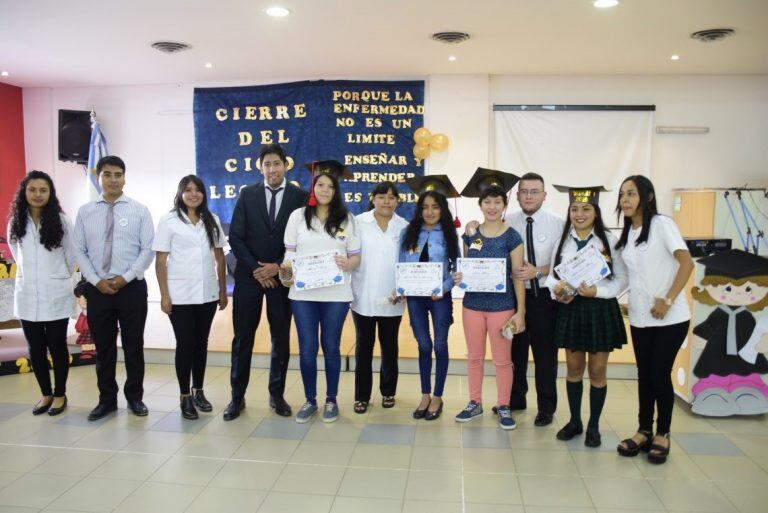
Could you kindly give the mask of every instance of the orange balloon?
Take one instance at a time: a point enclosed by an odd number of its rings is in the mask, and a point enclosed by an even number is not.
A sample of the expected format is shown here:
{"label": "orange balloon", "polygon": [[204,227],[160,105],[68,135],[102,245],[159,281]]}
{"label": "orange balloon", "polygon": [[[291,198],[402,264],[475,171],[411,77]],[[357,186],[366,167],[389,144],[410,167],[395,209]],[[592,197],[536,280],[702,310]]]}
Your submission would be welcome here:
{"label": "orange balloon", "polygon": [[430,148],[436,151],[443,151],[447,149],[449,145],[449,141],[448,137],[444,134],[434,134],[431,138],[429,144]]}
{"label": "orange balloon", "polygon": [[413,148],[413,155],[418,159],[422,160],[428,157],[430,153],[430,148],[428,145],[424,145],[416,144]]}
{"label": "orange balloon", "polygon": [[429,145],[432,135],[430,131],[424,127],[422,127],[415,130],[413,138],[417,145]]}

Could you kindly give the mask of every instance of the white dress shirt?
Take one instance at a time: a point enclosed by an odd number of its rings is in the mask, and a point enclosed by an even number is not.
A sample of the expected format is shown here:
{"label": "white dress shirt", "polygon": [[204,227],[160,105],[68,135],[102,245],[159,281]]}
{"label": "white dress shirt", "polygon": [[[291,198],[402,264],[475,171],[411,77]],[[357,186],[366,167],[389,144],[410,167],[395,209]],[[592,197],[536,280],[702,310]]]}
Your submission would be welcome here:
{"label": "white dress shirt", "polygon": [[[281,184],[276,188],[281,190],[277,191],[279,192],[274,193],[275,197],[275,218],[276,218],[280,210],[281,205],[284,192],[288,181],[284,178]],[[270,191],[271,187],[267,183],[265,179],[264,184],[266,203],[266,210],[268,214],[272,196],[273,195]]]}
{"label": "white dress shirt", "polygon": [[20,241],[11,242],[9,224],[7,237],[12,255],[17,265],[14,295],[14,316],[25,321],[44,322],[74,317],[76,304],[71,278],[76,261],[76,250],[72,241],[72,226],[65,214],[59,214],[64,231],[60,247],[48,251],[40,241],[40,231],[32,220],[28,218],[25,235]]}
{"label": "white dress shirt", "polygon": [[663,319],[655,319],[650,313],[656,298],[664,298],[671,287],[680,266],[673,253],[678,250],[689,251],[673,219],[662,215],[657,215],[652,218],[648,240],[638,246],[634,245],[641,232],[642,227],[630,230],[626,246],[622,250],[621,254],[628,270],[630,288],[628,310],[631,325],[639,328],[677,324],[692,319],[685,292],[679,293]]}
{"label": "white dress shirt", "polygon": [[[202,219],[193,225],[187,215],[182,212],[182,220],[174,210],[160,219],[152,247],[153,251],[169,253],[167,264],[167,277],[169,294],[173,304],[181,305],[206,303],[219,300],[219,287],[214,255]],[[214,247],[224,248],[224,233],[217,215],[212,214],[218,229],[218,237],[214,241]]]}
{"label": "white dress shirt", "polygon": [[[534,238],[533,244],[535,253],[536,267],[546,266],[552,259],[552,254],[557,247],[556,243],[562,235],[565,221],[560,217],[540,207],[532,216],[534,222],[532,227]],[[520,209],[510,214],[506,218],[507,224],[516,230],[523,239],[524,256],[525,262],[530,262],[527,243],[527,215]],[[539,287],[546,287],[545,282],[548,276],[544,273],[539,280]],[[526,288],[530,288],[530,280],[526,280],[525,284]]]}
{"label": "white dress shirt", "polygon": [[[626,290],[628,283],[627,271],[620,253],[613,248],[618,241],[617,237],[610,232],[606,231],[606,237],[610,246],[610,253],[612,260],[612,276],[604,278],[595,284],[597,289],[595,297],[608,299],[617,297]],[[575,238],[577,238],[576,230],[572,227],[563,246],[561,254],[561,262],[575,254],[578,250]],[[549,288],[553,299],[555,298],[554,289],[560,280],[555,275],[554,271],[550,271],[544,286]],[[605,253],[601,240],[592,231],[586,246],[593,246],[604,255]],[[550,263],[550,269],[555,268],[556,250],[560,241],[557,239]]]}
{"label": "white dress shirt", "polygon": [[354,298],[351,307],[353,311],[361,315],[372,317],[378,316],[387,317],[403,316],[404,311],[404,302],[393,305],[386,300],[395,289],[395,269],[398,258],[401,231],[407,227],[408,222],[396,214],[390,219],[386,231],[382,231],[375,218],[373,210],[355,216],[361,241],[361,257],[360,264],[352,273],[352,286]]}

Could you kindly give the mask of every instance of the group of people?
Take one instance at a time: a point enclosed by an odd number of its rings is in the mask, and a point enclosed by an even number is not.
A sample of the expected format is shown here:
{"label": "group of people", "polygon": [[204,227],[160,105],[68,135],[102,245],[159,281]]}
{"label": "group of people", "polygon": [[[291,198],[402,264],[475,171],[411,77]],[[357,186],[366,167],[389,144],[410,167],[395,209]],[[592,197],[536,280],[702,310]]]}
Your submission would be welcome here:
{"label": "group of people", "polygon": [[[284,396],[292,317],[297,328],[305,401],[294,417],[301,424],[318,415],[323,422],[337,421],[341,331],[350,308],[356,331],[354,413],[362,414],[369,410],[373,383],[372,361],[377,329],[381,352],[380,388],[382,408],[394,407],[398,380],[398,330],[406,306],[417,347],[422,397],[412,417],[429,421],[440,417],[444,407],[442,398],[449,364],[448,336],[453,320],[452,288],[463,283],[458,258],[506,259],[505,292],[465,292],[461,315],[467,348],[468,404],[454,418],[467,423],[483,414],[482,383],[487,339],[496,371],[497,396],[492,408],[503,430],[516,428],[512,411],[526,409],[528,350],[533,352],[537,398],[536,427],[551,424],[557,404],[558,349],[566,349],[566,390],[571,419],[555,435],[565,441],[584,433],[585,445],[600,446],[599,418],[607,395],[606,369],[609,353],[628,342],[617,298],[629,287],[629,318],[638,372],[639,411],[637,432],[619,444],[618,453],[632,457],[645,449],[651,462],[661,463],[668,457],[673,395],[670,373],[675,356],[686,336],[691,315],[682,290],[694,266],[674,221],[658,213],[653,185],[642,175],[629,176],[621,185],[616,210],[625,222],[619,238],[605,228],[598,200],[603,187],[554,187],[570,196],[565,220],[544,209],[545,181],[539,174],[514,175],[480,167],[460,195],[445,174],[410,178],[407,184],[419,195],[412,220],[397,215],[400,192],[395,184],[383,181],[372,188],[369,211],[354,217],[344,205],[339,184],[349,173],[338,161],[308,163],[312,175],[309,194],[285,179],[288,159],[282,147],[274,144],[262,147],[258,160],[264,181],[242,188],[229,227],[228,242],[237,261],[234,271],[231,398],[222,415],[232,421],[244,410],[254,341],[265,299],[271,342],[269,405],[281,417],[294,415]],[[14,307],[30,346],[31,361],[42,395],[32,413],[58,415],[66,408],[67,353],[66,329],[75,304],[70,278],[76,263],[84,279],[90,329],[97,349],[96,369],[100,400],[87,418],[99,420],[117,409],[116,340],[120,332],[127,376],[123,391],[129,408],[136,416],[148,415],[143,399],[143,336],[147,313],[147,289],[144,276],[154,256],[163,312],[168,315],[176,338],[175,366],[180,390],[180,412],[188,420],[213,409],[203,392],[208,338],[215,312],[227,306],[225,236],[220,220],[209,210],[205,185],[193,174],[181,179],[171,212],[162,217],[155,232],[148,208],[123,194],[127,169],[120,158],[108,155],[96,167],[103,194],[80,208],[73,226],[62,211],[50,176],[33,170],[21,181],[9,221],[8,238],[17,267]],[[404,296],[394,287],[397,262],[431,262],[443,264],[443,285],[429,296]],[[595,284],[572,287],[557,274],[556,266],[589,245],[602,255],[610,272]],[[293,263],[299,256],[333,251],[341,277],[336,285],[309,289],[295,279]],[[470,222],[459,238],[446,198],[461,196],[477,198],[484,219]],[[590,413],[585,430],[581,416],[584,369],[590,377]],[[323,404],[317,401],[317,356],[322,346],[326,385]],[[519,210],[506,216],[510,192],[516,186]],[[46,352],[50,351],[56,387],[51,386]]]}

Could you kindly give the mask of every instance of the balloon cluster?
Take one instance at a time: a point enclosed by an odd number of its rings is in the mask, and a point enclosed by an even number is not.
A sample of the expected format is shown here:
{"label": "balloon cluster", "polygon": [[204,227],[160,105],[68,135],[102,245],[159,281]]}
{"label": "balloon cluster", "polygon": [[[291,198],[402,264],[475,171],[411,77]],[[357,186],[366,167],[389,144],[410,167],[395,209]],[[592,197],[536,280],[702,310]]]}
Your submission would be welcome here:
{"label": "balloon cluster", "polygon": [[413,154],[419,161],[427,158],[432,150],[440,152],[446,150],[449,145],[449,138],[444,134],[432,134],[426,127],[421,127],[416,130],[413,137],[415,142],[413,149]]}

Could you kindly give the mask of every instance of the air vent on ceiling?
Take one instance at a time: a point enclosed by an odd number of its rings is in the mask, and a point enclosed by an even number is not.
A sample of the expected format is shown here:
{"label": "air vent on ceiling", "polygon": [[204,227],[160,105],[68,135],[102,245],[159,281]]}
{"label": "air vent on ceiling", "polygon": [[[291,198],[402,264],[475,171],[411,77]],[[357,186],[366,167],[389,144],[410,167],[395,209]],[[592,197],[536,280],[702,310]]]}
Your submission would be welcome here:
{"label": "air vent on ceiling", "polygon": [[180,42],[168,41],[158,41],[151,44],[152,48],[165,53],[171,54],[180,52],[191,48],[191,45],[184,43]]}
{"label": "air vent on ceiling", "polygon": [[693,38],[703,42],[709,42],[718,41],[730,36],[734,34],[734,29],[726,28],[716,28],[714,29],[710,29],[697,31],[692,33],[691,36]]}
{"label": "air vent on ceiling", "polygon": [[452,31],[446,31],[442,32],[437,32],[431,35],[431,38],[436,41],[448,44],[456,44],[464,42],[471,38],[470,34],[464,32]]}

